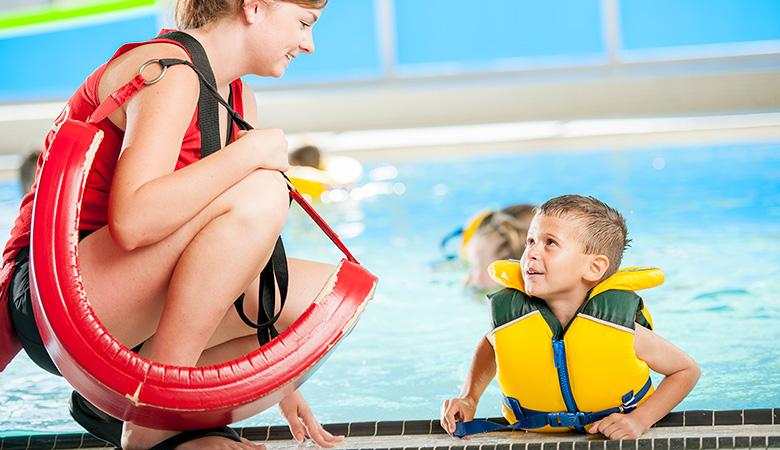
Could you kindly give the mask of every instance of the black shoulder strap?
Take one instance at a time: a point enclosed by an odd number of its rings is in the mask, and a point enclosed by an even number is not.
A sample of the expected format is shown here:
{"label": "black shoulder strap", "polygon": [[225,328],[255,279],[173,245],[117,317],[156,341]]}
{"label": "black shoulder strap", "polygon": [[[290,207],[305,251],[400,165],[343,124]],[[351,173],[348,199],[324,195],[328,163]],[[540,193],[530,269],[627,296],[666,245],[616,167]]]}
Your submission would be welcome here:
{"label": "black shoulder strap", "polygon": [[173,40],[183,45],[190,55],[194,65],[199,70],[200,88],[198,106],[201,135],[201,158],[208,156],[221,148],[218,117],[219,109],[218,102],[207,87],[207,83],[216,89],[216,81],[207,56],[201,44],[194,37],[179,31],[172,31],[159,36],[161,38]]}
{"label": "black shoulder strap", "polygon": [[[221,149],[219,130],[219,103],[227,109],[230,118],[242,129],[247,130],[252,128],[219,94],[214,76],[205,51],[200,43],[191,36],[183,32],[173,31],[157,37],[173,40],[182,44],[187,49],[193,61],[192,65],[188,61],[167,59],[159,61],[163,65],[185,64],[193,68],[200,80],[200,91],[198,104],[199,118],[201,130],[201,159]],[[258,315],[257,323],[252,322],[243,311],[244,293],[235,302],[235,307],[242,320],[249,326],[257,329],[257,334],[260,345],[264,345],[279,334],[274,325],[278,319],[286,299],[288,287],[288,274],[286,256],[280,235],[271,256],[260,276]],[[277,284],[280,292],[280,311],[274,315]],[[233,126],[229,123],[229,129]]]}

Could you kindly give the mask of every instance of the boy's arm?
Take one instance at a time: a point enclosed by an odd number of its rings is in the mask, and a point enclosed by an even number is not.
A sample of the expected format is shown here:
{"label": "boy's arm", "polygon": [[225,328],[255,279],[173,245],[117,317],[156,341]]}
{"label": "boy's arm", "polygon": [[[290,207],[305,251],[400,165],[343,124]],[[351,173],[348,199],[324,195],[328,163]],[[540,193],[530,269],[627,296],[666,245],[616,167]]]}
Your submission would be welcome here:
{"label": "boy's arm", "polygon": [[445,401],[441,409],[441,426],[451,435],[455,430],[457,422],[465,422],[473,419],[479,399],[496,374],[496,363],[494,350],[486,335],[478,343],[461,392],[458,398]]}
{"label": "boy's arm", "polygon": [[668,413],[688,395],[700,377],[700,369],[696,362],[683,351],[658,335],[642,326],[637,326],[634,341],[636,356],[647,363],[652,370],[665,376],[655,391],[648,399],[629,414],[613,414],[595,423],[588,432],[592,433],[600,432],[611,439],[635,439]]}

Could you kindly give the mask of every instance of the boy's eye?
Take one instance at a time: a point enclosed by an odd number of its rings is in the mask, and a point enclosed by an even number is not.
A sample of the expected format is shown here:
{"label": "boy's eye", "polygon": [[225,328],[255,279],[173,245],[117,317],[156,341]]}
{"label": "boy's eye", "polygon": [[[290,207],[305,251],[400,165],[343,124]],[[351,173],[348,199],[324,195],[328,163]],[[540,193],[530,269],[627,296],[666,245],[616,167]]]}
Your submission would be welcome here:
{"label": "boy's eye", "polygon": [[554,240],[550,239],[547,240],[547,245],[556,245],[556,242]]}
{"label": "boy's eye", "polygon": [[526,242],[527,247],[528,246],[533,245],[534,241],[533,239],[529,238],[528,238]]}
{"label": "boy's eye", "polygon": [[311,23],[309,23],[305,21],[301,20],[300,22],[301,24],[304,28],[312,26],[309,24]]}

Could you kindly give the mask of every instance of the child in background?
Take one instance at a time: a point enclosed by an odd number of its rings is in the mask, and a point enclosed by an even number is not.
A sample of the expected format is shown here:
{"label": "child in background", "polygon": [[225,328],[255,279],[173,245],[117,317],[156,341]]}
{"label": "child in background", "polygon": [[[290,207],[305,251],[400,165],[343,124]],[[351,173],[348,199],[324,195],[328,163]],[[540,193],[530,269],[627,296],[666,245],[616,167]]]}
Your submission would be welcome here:
{"label": "child in background", "polygon": [[24,194],[31,192],[35,179],[39,156],[41,155],[42,151],[38,146],[30,145],[22,154],[22,162],[19,168],[19,174],[22,190]]}
{"label": "child in background", "polygon": [[510,206],[500,210],[491,212],[481,218],[477,218],[478,224],[472,234],[468,237],[464,234],[462,253],[469,266],[469,272],[466,284],[480,290],[494,290],[501,287],[489,277],[488,268],[494,261],[505,259],[519,259],[522,255],[525,248],[526,234],[527,230],[536,208],[534,205],[521,204]]}
{"label": "child in background", "polygon": [[306,145],[290,152],[289,157],[290,166],[303,166],[312,167],[318,169],[320,168],[321,160],[321,154],[318,147],[311,145]]}
{"label": "child in background", "polygon": [[361,163],[354,158],[343,156],[334,156],[324,157],[320,149],[313,145],[303,145],[289,153],[290,169],[286,172],[292,183],[300,193],[314,199],[318,198],[327,191],[335,189],[350,189],[363,177],[363,168]]}
{"label": "child in background", "polygon": [[[478,344],[460,396],[443,402],[440,425],[450,434],[459,437],[503,427],[492,422],[472,420],[480,397],[495,375],[505,397],[503,413],[512,428],[541,431],[565,431],[571,429],[600,433],[611,439],[635,439],[679,404],[694,387],[700,375],[699,367],[690,356],[652,331],[652,326],[641,299],[630,290],[659,285],[664,277],[659,270],[638,268],[618,272],[624,250],[628,242],[625,221],[618,212],[592,197],[569,195],[551,199],[541,207],[532,220],[521,262],[501,261],[491,267],[494,277],[509,287],[488,296],[493,328]],[[649,369],[665,376],[654,392],[649,376]]]}

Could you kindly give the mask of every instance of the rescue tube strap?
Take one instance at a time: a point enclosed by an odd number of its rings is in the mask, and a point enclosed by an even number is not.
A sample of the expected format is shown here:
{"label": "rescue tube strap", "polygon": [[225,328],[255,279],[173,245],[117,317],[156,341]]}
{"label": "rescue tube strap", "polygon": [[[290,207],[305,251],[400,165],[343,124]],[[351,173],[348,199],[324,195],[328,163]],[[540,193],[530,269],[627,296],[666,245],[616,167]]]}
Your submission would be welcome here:
{"label": "rescue tube strap", "polygon": [[[261,273],[260,277],[259,298],[265,300],[260,302],[258,310],[258,318],[256,323],[252,322],[246,315],[243,309],[244,293],[239,296],[234,305],[240,317],[245,324],[257,330],[259,345],[264,345],[279,334],[274,325],[281,313],[287,295],[288,277],[287,264],[278,264],[279,261],[286,261],[286,255],[281,239],[278,239],[271,258]],[[279,311],[274,315],[275,303],[264,299],[275,299],[275,290],[274,279],[278,280],[281,302]]]}
{"label": "rescue tube strap", "polygon": [[[232,108],[232,89],[230,101],[225,101],[214,85],[214,76],[204,50],[198,41],[185,33],[175,31],[161,35],[157,39],[168,39],[176,41],[185,46],[194,63],[186,60],[170,58],[147,61],[142,68],[154,62],[158,63],[163,69],[163,73],[152,81],[146,80],[140,72],[132,80],[112,94],[100,105],[87,122],[96,123],[104,119],[147,85],[152,84],[160,79],[168,67],[181,64],[189,66],[197,75],[200,83],[199,114],[202,137],[201,159],[220,149],[218,122],[218,106],[222,105],[227,111],[229,120],[228,127],[231,132],[233,122],[240,130],[250,130],[254,128]],[[283,244],[280,235],[268,263],[261,273],[260,277],[258,319],[256,324],[245,315],[243,308],[244,293],[233,303],[240,317],[245,324],[258,330],[258,341],[262,346],[279,334],[274,325],[278,318],[284,305],[288,288],[288,272]],[[284,173],[282,173],[287,182],[291,197],[290,201],[295,200],[345,255],[350,262],[358,262],[335,233],[297,191]],[[275,289],[278,285],[280,293],[280,311],[275,315]]]}
{"label": "rescue tube strap", "polygon": [[[253,129],[232,107],[231,102],[226,102],[215,87],[216,81],[207,56],[202,46],[196,39],[185,33],[174,31],[162,35],[158,38],[172,39],[182,44],[191,56],[193,63],[184,60],[168,59],[159,60],[163,67],[175,64],[184,64],[190,66],[199,77],[200,89],[198,108],[201,131],[201,159],[221,149],[219,134],[219,107],[220,103],[228,111],[228,129],[232,128],[233,121],[242,130]],[[263,346],[279,335],[274,325],[280,315],[286,299],[288,279],[287,263],[281,236],[277,240],[268,262],[259,275],[259,299],[257,323],[252,322],[243,311],[244,293],[234,303],[236,310],[244,323],[257,330],[258,343]],[[274,315],[277,284],[280,292],[280,308],[278,313]]]}
{"label": "rescue tube strap", "polygon": [[156,39],[169,39],[177,42],[184,46],[192,59],[194,66],[201,70],[195,70],[199,77],[199,86],[198,113],[201,132],[201,159],[217,151],[221,148],[219,133],[219,122],[218,118],[219,110],[218,101],[208,89],[208,85],[216,86],[216,81],[207,56],[201,44],[194,37],[179,31],[173,31],[161,35]]}
{"label": "rescue tube strap", "polygon": [[581,428],[585,426],[596,422],[614,413],[630,413],[644,397],[653,385],[649,377],[644,386],[635,394],[632,390],[622,397],[622,405],[596,412],[585,413],[581,412],[562,412],[552,413],[536,411],[521,407],[516,399],[509,397],[504,398],[505,403],[513,412],[518,421],[510,425],[504,425],[487,420],[475,420],[457,423],[453,437],[462,437],[492,431],[504,431],[537,429],[547,426],[556,428],[569,427]]}

